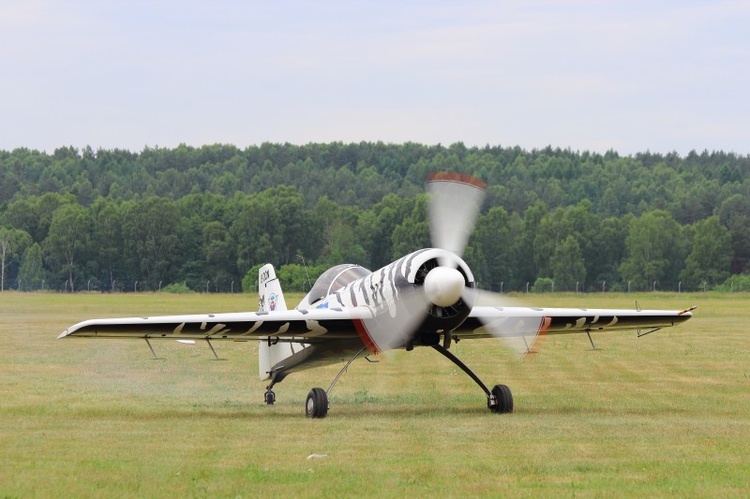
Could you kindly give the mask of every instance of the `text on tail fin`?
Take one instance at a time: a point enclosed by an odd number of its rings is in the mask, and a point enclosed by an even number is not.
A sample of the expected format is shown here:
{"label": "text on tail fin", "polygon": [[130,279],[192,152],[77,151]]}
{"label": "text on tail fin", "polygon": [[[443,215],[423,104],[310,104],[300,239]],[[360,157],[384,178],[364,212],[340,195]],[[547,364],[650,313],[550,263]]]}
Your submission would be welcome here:
{"label": "text on tail fin", "polygon": [[287,306],[282,292],[280,283],[275,273],[275,270],[272,264],[267,264],[259,269],[259,283],[258,287],[259,297],[259,311],[264,312],[287,310]]}

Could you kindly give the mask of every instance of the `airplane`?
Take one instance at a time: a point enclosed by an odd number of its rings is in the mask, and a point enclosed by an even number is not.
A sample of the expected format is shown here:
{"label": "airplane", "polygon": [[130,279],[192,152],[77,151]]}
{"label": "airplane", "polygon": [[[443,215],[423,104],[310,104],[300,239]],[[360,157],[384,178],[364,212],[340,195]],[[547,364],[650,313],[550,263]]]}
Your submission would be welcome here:
{"label": "airplane", "polygon": [[591,333],[599,331],[637,330],[639,337],[688,321],[696,307],[679,310],[541,308],[510,304],[507,300],[491,305],[479,305],[480,300],[496,298],[495,294],[480,290],[468,265],[461,257],[481,208],[486,187],[482,180],[462,173],[438,172],[429,175],[426,184],[429,200],[429,222],[432,247],[410,253],[374,272],[355,264],[337,265],[322,273],[295,309],[288,309],[274,266],[266,263],[259,271],[259,311],[251,312],[95,319],[83,321],[66,329],[58,338],[121,338],[145,340],[156,359],[151,340],[170,339],[186,343],[205,341],[218,359],[212,341],[259,341],[259,378],[270,381],[265,390],[264,402],[272,406],[277,399],[273,387],[292,373],[306,369],[343,362],[343,366],[327,388],[313,387],[306,397],[305,413],[308,418],[325,418],[329,409],[328,397],[338,380],[354,360],[390,350],[430,347],[450,360],[470,377],[486,395],[488,410],[497,414],[511,413],[514,409],[511,388],[501,383],[490,388],[460,359],[450,351],[451,344],[458,341],[499,337],[520,354],[534,353],[535,343],[547,334],[585,333],[595,349]]}

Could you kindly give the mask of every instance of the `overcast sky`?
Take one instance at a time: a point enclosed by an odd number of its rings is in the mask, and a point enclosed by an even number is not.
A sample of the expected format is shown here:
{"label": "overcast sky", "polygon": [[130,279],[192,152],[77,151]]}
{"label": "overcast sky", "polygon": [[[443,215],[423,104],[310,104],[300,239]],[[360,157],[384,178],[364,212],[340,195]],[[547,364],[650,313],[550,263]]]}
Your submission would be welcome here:
{"label": "overcast sky", "polygon": [[750,154],[750,1],[513,0],[425,1],[214,1],[0,0],[0,149],[30,148],[51,151],[60,146],[131,149],[227,143],[243,147],[268,141],[297,143],[370,141],[515,146],[526,148],[558,147],[603,152],[611,148],[621,153],[721,150]]}

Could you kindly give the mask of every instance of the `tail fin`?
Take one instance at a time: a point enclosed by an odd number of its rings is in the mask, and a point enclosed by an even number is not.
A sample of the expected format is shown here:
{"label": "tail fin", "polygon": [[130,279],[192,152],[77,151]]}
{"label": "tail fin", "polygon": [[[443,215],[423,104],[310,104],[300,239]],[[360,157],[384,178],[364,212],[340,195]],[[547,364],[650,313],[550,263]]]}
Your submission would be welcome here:
{"label": "tail fin", "polygon": [[267,264],[259,269],[259,312],[280,311],[287,310],[287,308],[278,278],[276,277],[275,270],[272,264]]}
{"label": "tail fin", "polygon": [[[279,280],[276,276],[274,267],[269,263],[259,269],[259,311],[264,312],[283,311],[288,309],[284,298]],[[267,339],[262,339],[259,343],[259,376],[261,380],[269,379],[271,370],[274,365],[279,362],[290,356],[294,353],[291,344],[287,343],[279,343],[273,344]]]}

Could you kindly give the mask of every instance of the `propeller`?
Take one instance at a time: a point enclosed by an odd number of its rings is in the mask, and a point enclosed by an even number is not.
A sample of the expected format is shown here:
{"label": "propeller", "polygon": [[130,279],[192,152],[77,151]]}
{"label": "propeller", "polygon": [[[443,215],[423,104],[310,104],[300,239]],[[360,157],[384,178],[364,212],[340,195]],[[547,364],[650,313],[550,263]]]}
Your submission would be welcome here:
{"label": "propeller", "polygon": [[[517,305],[502,295],[486,291],[481,291],[467,285],[468,278],[457,266],[464,252],[479,215],[485,193],[485,182],[466,174],[450,172],[440,172],[429,175],[426,184],[429,201],[428,219],[432,246],[441,250],[433,264],[421,268],[421,286],[396,286],[400,294],[390,303],[381,303],[374,318],[361,321],[372,338],[377,338],[377,347],[381,350],[401,347],[408,343],[425,318],[423,311],[431,310],[448,315],[451,309],[457,305],[473,307],[478,298],[482,303],[495,309],[496,316],[484,320],[483,325],[493,336],[501,338],[510,348],[520,355],[530,352],[538,334],[542,329],[542,318],[516,311],[512,316],[502,308]],[[446,345],[450,345],[450,336],[446,330]]]}
{"label": "propeller", "polygon": [[[499,293],[481,290],[476,290],[476,306],[494,307],[499,316],[495,318],[489,317],[483,319],[483,325],[492,335],[501,339],[503,343],[521,357],[531,353],[535,353],[544,335],[544,331],[549,324],[545,322],[545,318],[524,312],[533,310],[519,300],[515,300]],[[518,309],[512,315],[507,308]]]}
{"label": "propeller", "polygon": [[[434,247],[445,249],[461,257],[478,218],[484,197],[486,184],[481,180],[466,174],[450,172],[439,172],[428,175],[426,189],[429,195],[429,224],[432,243]],[[463,275],[444,261],[439,261],[440,265],[429,272],[424,281],[424,288],[427,298],[432,304],[442,307],[453,305],[461,298],[472,307],[480,299],[483,305],[495,307],[500,313],[502,308],[520,305],[499,294],[465,287]],[[503,314],[496,319],[485,320],[484,325],[492,335],[500,338],[513,350],[520,355],[530,353],[538,334],[542,329],[542,318],[527,315],[511,316]]]}
{"label": "propeller", "polygon": [[433,247],[444,249],[457,255],[462,256],[479,214],[485,194],[485,182],[466,174],[450,172],[438,172],[429,174],[426,185],[426,190],[429,196],[429,224],[431,240]]}

